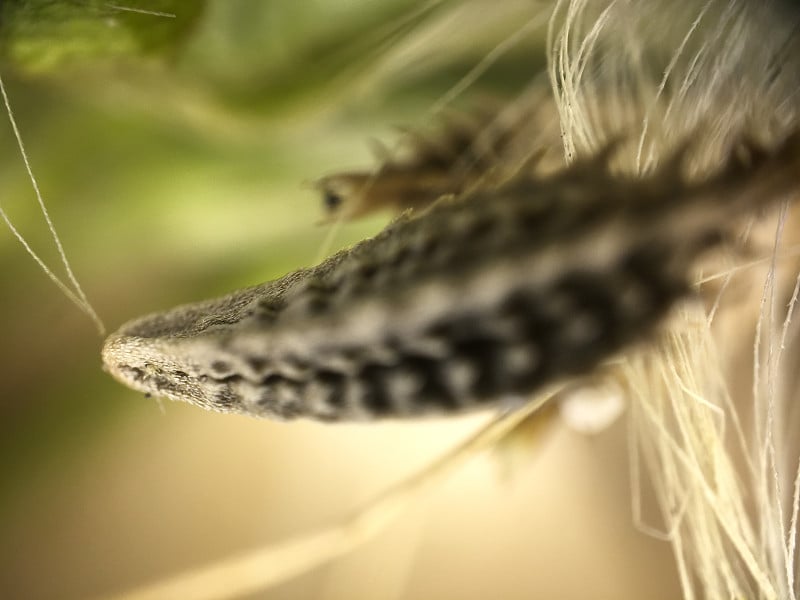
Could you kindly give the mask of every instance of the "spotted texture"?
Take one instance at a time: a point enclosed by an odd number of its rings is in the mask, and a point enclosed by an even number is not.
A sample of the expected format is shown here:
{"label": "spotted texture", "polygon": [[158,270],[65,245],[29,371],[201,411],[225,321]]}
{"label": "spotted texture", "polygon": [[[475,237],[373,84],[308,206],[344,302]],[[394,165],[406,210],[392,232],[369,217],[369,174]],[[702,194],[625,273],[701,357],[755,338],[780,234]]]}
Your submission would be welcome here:
{"label": "spotted texture", "polygon": [[135,389],[221,411],[285,419],[304,417],[328,421],[408,417],[430,413],[454,413],[492,405],[507,397],[527,394],[553,379],[582,374],[651,331],[674,303],[688,292],[692,262],[705,250],[723,242],[737,218],[797,190],[800,161],[800,137],[793,136],[769,151],[752,144],[739,144],[717,174],[688,184],[682,174],[682,152],[647,177],[629,178],[611,175],[606,162],[611,150],[546,177],[520,179],[494,190],[438,203],[420,215],[399,219],[373,238],[337,254],[317,266],[218,299],[184,306],[130,322],[107,340],[102,353],[106,368],[119,380]]}

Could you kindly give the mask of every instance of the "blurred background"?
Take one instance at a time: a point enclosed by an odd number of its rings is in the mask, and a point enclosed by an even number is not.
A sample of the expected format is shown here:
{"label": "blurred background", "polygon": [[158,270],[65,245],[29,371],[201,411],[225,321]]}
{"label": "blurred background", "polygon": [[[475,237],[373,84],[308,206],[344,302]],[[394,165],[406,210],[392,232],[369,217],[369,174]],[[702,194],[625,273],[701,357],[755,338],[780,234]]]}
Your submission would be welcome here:
{"label": "blurred background", "polygon": [[[392,126],[436,127],[431,109],[451,94],[455,106],[467,106],[473,95],[514,96],[543,68],[545,21],[529,1],[303,0],[118,0],[10,0],[0,4],[0,70],[35,173],[74,270],[110,331],[134,317],[274,278],[379,230],[389,215],[341,227],[328,245],[319,198],[304,182],[338,170],[373,166],[366,140],[396,141]],[[334,522],[392,483],[420,469],[476,430],[490,414],[452,420],[362,425],[263,422],[145,398],[116,384],[100,369],[100,338],[92,325],[43,274],[8,231],[0,229],[0,597],[32,599],[100,597]],[[409,507],[406,513],[360,550],[251,598],[389,599],[410,598],[676,598],[679,591],[668,545],[641,534],[633,524],[624,420],[592,438],[559,426],[531,449],[477,458]],[[54,269],[59,264],[6,117],[0,128],[0,204],[34,247]],[[497,58],[464,94],[449,93],[491,52]]]}

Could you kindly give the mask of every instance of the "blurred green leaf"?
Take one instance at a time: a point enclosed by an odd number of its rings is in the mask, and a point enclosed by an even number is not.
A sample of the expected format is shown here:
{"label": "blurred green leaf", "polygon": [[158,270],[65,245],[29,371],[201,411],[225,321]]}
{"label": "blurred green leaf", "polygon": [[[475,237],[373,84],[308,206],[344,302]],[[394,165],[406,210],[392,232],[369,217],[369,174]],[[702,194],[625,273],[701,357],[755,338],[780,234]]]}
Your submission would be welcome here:
{"label": "blurred green leaf", "polygon": [[10,0],[2,3],[0,10],[0,48],[4,59],[20,70],[32,72],[52,71],[64,66],[129,57],[137,57],[159,54],[164,55],[174,50],[192,30],[204,10],[205,2],[198,0],[121,0],[117,2],[100,0]]}

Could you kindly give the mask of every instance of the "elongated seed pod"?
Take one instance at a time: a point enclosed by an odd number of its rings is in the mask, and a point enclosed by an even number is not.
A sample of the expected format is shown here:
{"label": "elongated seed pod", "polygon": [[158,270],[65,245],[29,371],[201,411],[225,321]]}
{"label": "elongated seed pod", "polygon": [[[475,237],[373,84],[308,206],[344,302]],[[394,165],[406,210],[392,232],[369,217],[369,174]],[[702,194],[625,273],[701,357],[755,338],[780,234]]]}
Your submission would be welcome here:
{"label": "elongated seed pod", "polygon": [[279,418],[306,417],[323,420],[354,420],[457,412],[491,404],[510,395],[527,394],[551,380],[588,371],[615,352],[650,332],[676,300],[687,294],[692,263],[702,251],[723,241],[733,219],[797,190],[800,167],[800,136],[794,135],[769,151],[750,143],[736,146],[721,170],[703,180],[687,183],[682,173],[684,150],[649,175],[633,178],[612,175],[607,167],[611,149],[551,176],[515,181],[497,190],[437,204],[421,215],[396,221],[377,236],[331,257],[319,265],[218,299],[184,306],[130,322],[106,341],[102,357],[109,372],[125,384],[142,391],[220,411]]}

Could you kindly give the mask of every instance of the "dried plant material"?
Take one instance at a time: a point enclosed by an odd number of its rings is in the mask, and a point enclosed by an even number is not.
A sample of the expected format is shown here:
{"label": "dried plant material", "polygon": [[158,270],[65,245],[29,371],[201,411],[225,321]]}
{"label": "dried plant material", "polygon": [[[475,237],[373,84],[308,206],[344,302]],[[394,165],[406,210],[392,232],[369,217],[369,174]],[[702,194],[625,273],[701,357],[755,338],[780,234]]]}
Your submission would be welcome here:
{"label": "dried plant material", "polygon": [[124,383],[142,391],[220,411],[282,418],[307,417],[325,420],[354,420],[464,411],[535,391],[540,385],[562,377],[585,373],[604,359],[650,332],[675,301],[689,291],[691,264],[703,252],[725,240],[732,220],[791,193],[800,164],[800,136],[793,135],[773,150],[742,142],[719,173],[690,185],[682,177],[683,150],[649,176],[638,178],[612,176],[606,167],[612,148],[552,176],[515,181],[505,187],[434,206],[419,217],[398,220],[376,237],[337,254],[316,267],[214,300],[135,320],[109,338],[102,353],[107,370]]}
{"label": "dried plant material", "polygon": [[[783,242],[797,243],[797,227],[786,228],[786,207],[765,222],[739,225],[739,260],[762,255],[763,240],[770,239],[772,257],[764,269],[737,270],[736,290],[731,284],[731,268],[715,289],[707,289],[707,307],[684,307],[669,322],[653,353],[626,353],[623,367],[630,390],[635,512],[644,530],[670,541],[674,550],[685,598],[797,598],[795,539],[797,528],[798,495],[794,493],[798,459],[797,448],[783,432],[797,430],[797,412],[789,409],[797,395],[784,382],[791,372],[778,368],[790,328],[797,261],[779,260]],[[558,1],[553,17],[549,43],[551,80],[556,91],[567,159],[593,152],[621,130],[632,132],[639,141],[623,149],[615,166],[621,172],[643,174],[653,170],[690,134],[698,143],[693,152],[689,177],[696,178],[716,169],[741,133],[770,143],[798,125],[798,79],[797,11],[780,2],[709,1],[700,3],[640,2],[590,2]],[[645,524],[637,501],[641,486],[653,487],[661,507],[662,525]],[[786,199],[797,198],[799,183],[796,173]]]}
{"label": "dried plant material", "polygon": [[59,236],[50,216],[36,178],[33,172],[21,135],[19,131],[3,81],[0,78],[0,92],[18,148],[40,210],[48,229],[57,252],[66,277],[66,283],[53,272],[33,249],[9,218],[4,210],[0,206],[0,216],[14,236],[47,276],[75,306],[91,319],[101,336],[106,334],[105,326],[85,294],[73,271]]}
{"label": "dried plant material", "polygon": [[402,151],[396,159],[389,149],[379,146],[377,153],[382,162],[375,171],[354,171],[338,173],[321,178],[314,183],[321,193],[327,220],[355,219],[379,210],[388,210],[398,213],[408,210],[421,211],[441,199],[499,187],[516,177],[529,176],[563,166],[559,140],[558,117],[550,89],[536,83],[513,103],[502,104],[497,100],[485,99],[478,109],[463,113],[448,111],[443,118],[444,125],[437,133],[428,135],[405,129]]}

